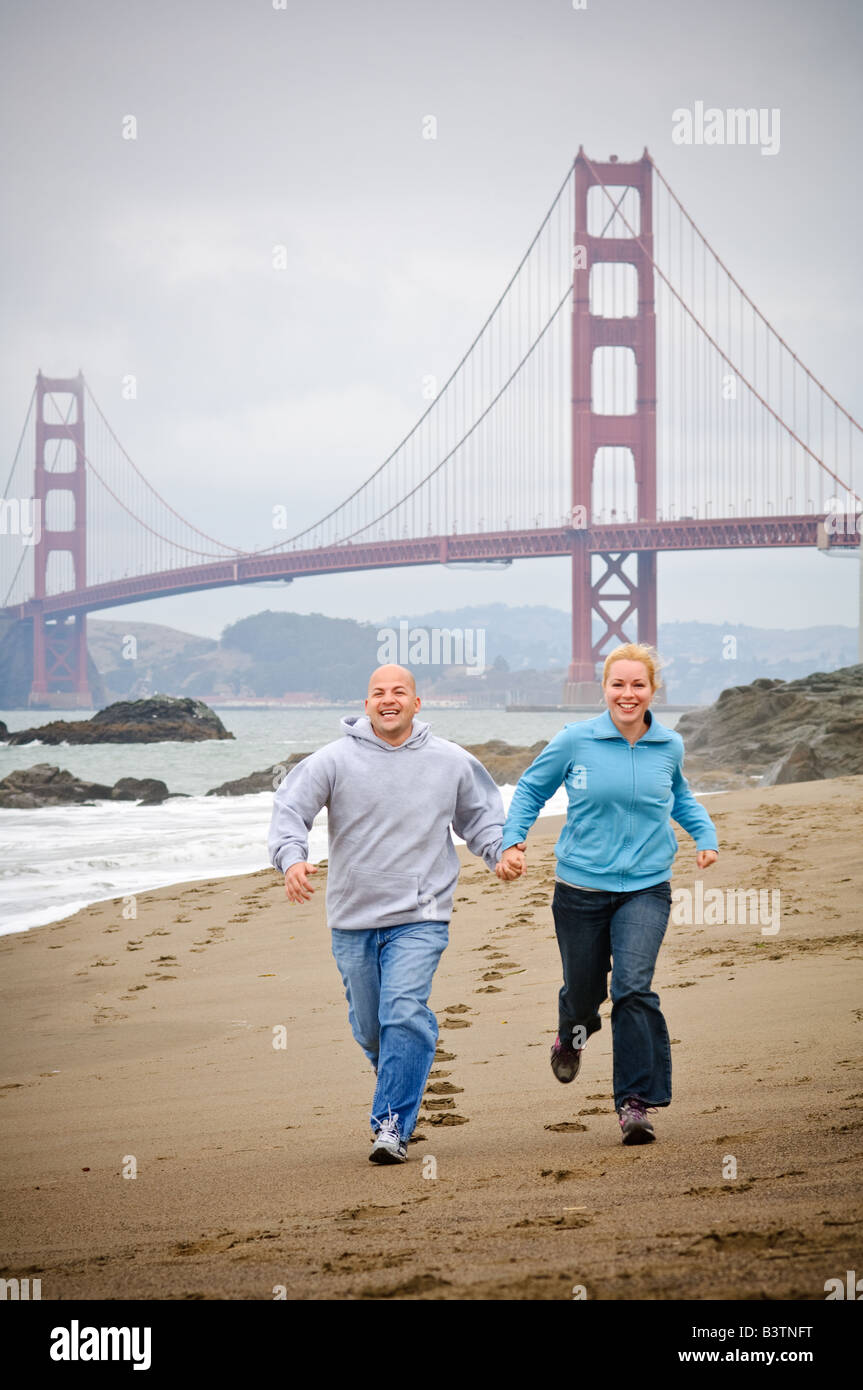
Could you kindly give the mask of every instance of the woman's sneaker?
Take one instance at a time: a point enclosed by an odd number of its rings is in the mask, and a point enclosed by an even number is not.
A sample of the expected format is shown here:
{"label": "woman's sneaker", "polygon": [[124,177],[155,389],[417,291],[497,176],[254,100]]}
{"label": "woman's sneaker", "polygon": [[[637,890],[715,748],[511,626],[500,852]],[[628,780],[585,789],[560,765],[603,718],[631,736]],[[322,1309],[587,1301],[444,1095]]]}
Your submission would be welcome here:
{"label": "woman's sneaker", "polygon": [[397,1123],[398,1117],[397,1112],[382,1123],[375,1137],[374,1144],[369,1156],[369,1161],[378,1164],[393,1164],[406,1162],[407,1147],[399,1132]]}
{"label": "woman's sneaker", "polygon": [[558,1034],[551,1049],[550,1060],[553,1073],[561,1083],[570,1083],[576,1076],[580,1068],[582,1048],[574,1049],[571,1045],[562,1044]]}
{"label": "woman's sneaker", "polygon": [[638,1097],[630,1097],[623,1102],[618,1111],[618,1115],[622,1133],[622,1144],[627,1145],[633,1145],[651,1142],[656,1138],[652,1123],[647,1119],[647,1107]]}

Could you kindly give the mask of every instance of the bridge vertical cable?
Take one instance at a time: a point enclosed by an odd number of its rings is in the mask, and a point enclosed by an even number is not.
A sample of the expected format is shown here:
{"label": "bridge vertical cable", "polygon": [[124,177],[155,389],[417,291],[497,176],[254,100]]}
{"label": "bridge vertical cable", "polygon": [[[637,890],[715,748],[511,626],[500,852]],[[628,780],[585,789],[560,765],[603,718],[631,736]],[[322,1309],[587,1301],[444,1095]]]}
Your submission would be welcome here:
{"label": "bridge vertical cable", "polygon": [[728,270],[654,164],[655,257],[658,347],[658,470],[660,515],[668,519],[822,514],[839,506],[852,511],[863,495],[863,432],[860,425],[803,363]]}
{"label": "bridge vertical cable", "polygon": [[41,527],[42,518],[33,517],[30,506],[33,494],[34,460],[34,435],[31,427],[36,399],[36,390],[34,386],[2,495],[2,524],[0,528],[0,608],[26,601],[34,592],[33,540],[25,534],[25,528],[34,522]]}
{"label": "bridge vertical cable", "polygon": [[569,319],[565,311],[572,287],[573,173],[570,169],[522,260],[470,347],[415,426],[360,488],[318,522],[259,554],[433,535],[442,536],[568,524],[570,508],[569,380]]}

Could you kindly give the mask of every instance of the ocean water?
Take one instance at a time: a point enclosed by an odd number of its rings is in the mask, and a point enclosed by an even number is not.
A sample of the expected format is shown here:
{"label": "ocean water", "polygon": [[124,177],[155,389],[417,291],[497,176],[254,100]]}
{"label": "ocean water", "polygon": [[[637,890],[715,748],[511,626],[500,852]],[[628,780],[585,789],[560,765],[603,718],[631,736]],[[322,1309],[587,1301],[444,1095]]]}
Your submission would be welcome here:
{"label": "ocean water", "polygon": [[[121,776],[158,777],[181,796],[151,808],[123,801],[34,810],[0,810],[0,935],[59,920],[89,903],[128,896],[173,883],[252,872],[269,866],[266,844],[273,798],[269,791],[241,797],[207,797],[208,788],[277,763],[293,752],[309,751],[339,736],[339,717],[358,710],[219,710],[234,741],[88,746],[0,745],[0,779],[15,769],[46,761],[86,779],[111,785]],[[498,738],[518,746],[552,737],[564,723],[592,716],[448,709],[420,711],[438,735],[467,745]],[[0,711],[10,730],[25,728],[56,717],[49,711]],[[315,862],[327,856],[326,811],[317,818],[310,839],[310,858]],[[544,815],[565,813],[566,798],[562,788],[544,809]],[[500,788],[507,808],[514,787]],[[661,721],[672,727],[678,716],[669,714]],[[84,711],[58,717],[87,717]]]}

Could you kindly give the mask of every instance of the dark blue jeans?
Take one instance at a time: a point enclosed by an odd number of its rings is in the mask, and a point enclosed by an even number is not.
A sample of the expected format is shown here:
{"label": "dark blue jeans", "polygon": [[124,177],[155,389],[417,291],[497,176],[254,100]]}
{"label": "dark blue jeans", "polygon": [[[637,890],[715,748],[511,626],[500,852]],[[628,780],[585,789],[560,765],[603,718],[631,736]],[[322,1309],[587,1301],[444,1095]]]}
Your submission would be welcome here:
{"label": "dark blue jeans", "polygon": [[670,915],[671,889],[668,881],[634,892],[586,891],[557,881],[552,908],[565,979],[559,995],[559,1036],[566,1043],[576,1029],[575,1046],[602,1027],[598,1008],[608,996],[608,973],[611,969],[613,1080],[615,1108],[634,1095],[647,1105],[661,1107],[671,1104],[671,1065],[670,1042],[658,995],[651,988],[655,965]]}

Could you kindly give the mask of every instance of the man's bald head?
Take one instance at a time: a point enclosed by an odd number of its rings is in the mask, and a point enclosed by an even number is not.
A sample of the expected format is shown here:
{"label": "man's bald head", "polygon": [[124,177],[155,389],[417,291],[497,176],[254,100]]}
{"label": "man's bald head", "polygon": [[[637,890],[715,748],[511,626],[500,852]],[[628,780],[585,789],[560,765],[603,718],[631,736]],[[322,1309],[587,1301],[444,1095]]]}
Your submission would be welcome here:
{"label": "man's bald head", "polygon": [[394,664],[380,666],[371,675],[368,687],[368,692],[370,696],[374,687],[383,689],[392,684],[404,686],[416,696],[416,684],[414,676],[407,668]]}
{"label": "man's bald head", "polygon": [[394,746],[404,743],[411,735],[414,715],[420,707],[421,701],[417,695],[415,679],[409,670],[399,665],[392,664],[379,667],[371,674],[365,708],[375,734],[384,741]]}

